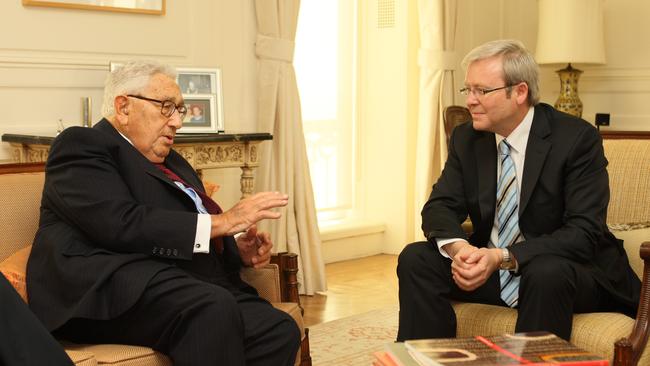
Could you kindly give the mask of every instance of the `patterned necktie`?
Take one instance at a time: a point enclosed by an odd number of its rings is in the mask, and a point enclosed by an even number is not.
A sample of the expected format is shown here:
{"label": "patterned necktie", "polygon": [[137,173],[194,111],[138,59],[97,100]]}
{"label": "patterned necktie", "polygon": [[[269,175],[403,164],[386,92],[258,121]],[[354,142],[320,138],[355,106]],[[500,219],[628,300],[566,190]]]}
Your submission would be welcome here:
{"label": "patterned necktie", "polygon": [[[201,190],[195,188],[191,185],[187,183],[181,178],[163,164],[159,163],[153,164],[159,169],[169,178],[173,181],[182,183],[186,187],[190,188],[199,195],[203,205],[209,214],[220,214],[223,212],[219,205]],[[223,250],[223,241],[221,237],[216,237],[211,240],[217,251],[220,254]]]}
{"label": "patterned necktie", "polygon": [[[510,154],[510,146],[504,138],[499,144],[499,155],[501,162],[501,171],[497,186],[496,224],[498,228],[498,248],[507,248],[518,240],[520,233],[518,222],[518,190],[515,166]],[[519,276],[513,276],[508,270],[500,270],[501,297],[510,307],[514,307],[518,304]]]}

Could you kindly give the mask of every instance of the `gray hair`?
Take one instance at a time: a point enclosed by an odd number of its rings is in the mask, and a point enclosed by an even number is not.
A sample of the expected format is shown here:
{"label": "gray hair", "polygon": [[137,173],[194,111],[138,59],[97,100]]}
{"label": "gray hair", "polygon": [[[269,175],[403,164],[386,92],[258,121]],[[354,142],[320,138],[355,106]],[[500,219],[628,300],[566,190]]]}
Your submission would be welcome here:
{"label": "gray hair", "polygon": [[127,94],[136,94],[140,93],[147,87],[152,76],[158,74],[162,74],[174,79],[176,78],[177,72],[173,67],[151,60],[136,60],[127,62],[123,65],[118,67],[107,75],[105,82],[102,112],[102,114],[106,119],[115,115],[114,105],[114,101],[117,96]]}
{"label": "gray hair", "polygon": [[[502,56],[502,61],[503,77],[506,85],[513,85],[524,82],[528,85],[528,103],[533,106],[537,104],[540,98],[539,91],[539,67],[531,53],[525,47],[522,42],[515,40],[494,40],[486,43],[475,48],[466,55],[462,62],[462,67],[467,68],[472,62],[496,56]],[[510,90],[507,91],[509,96]]]}

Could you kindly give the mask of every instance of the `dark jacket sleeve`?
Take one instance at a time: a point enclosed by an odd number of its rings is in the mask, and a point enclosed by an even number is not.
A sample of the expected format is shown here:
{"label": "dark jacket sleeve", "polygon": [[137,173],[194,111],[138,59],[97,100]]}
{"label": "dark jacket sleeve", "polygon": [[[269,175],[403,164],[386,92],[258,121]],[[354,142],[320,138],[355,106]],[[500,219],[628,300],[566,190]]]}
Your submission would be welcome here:
{"label": "dark jacket sleeve", "polygon": [[425,236],[430,242],[435,242],[435,238],[460,238],[467,239],[467,234],[462,230],[461,223],[468,217],[468,211],[466,203],[465,189],[463,179],[463,168],[456,144],[459,134],[458,135],[459,128],[456,128],[451,136],[449,146],[448,157],[441,175],[433,187],[429,198],[425,204],[421,213],[422,217],[422,228]]}

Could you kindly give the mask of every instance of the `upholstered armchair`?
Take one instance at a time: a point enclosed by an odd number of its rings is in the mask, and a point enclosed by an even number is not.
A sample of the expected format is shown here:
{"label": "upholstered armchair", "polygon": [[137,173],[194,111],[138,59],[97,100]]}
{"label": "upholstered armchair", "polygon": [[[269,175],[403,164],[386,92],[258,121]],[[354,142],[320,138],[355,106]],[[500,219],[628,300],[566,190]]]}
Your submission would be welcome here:
{"label": "upholstered armchair", "polygon": [[[26,264],[31,248],[31,244],[38,226],[39,210],[44,179],[44,163],[34,163],[32,164],[14,164],[0,165],[0,204],[3,208],[3,215],[0,215],[0,271],[16,289],[24,300],[28,302],[25,283]],[[296,279],[297,259],[295,254],[281,253],[274,256],[270,265],[260,270],[247,269],[242,272],[242,277],[257,289],[259,293],[276,307],[290,314],[296,321],[301,331],[302,337],[301,347],[297,355],[295,365],[307,366],[311,365],[308,331],[303,324]],[[108,344],[84,345],[63,343],[64,348],[76,365],[90,366],[95,365],[112,365],[167,366],[172,364],[169,358],[147,347]]]}

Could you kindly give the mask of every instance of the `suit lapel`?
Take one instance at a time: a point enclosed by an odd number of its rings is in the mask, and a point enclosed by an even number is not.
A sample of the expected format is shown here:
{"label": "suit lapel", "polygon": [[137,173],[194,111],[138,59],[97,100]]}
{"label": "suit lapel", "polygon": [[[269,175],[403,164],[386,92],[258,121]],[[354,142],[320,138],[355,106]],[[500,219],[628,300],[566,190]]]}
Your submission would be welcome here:
{"label": "suit lapel", "polygon": [[493,219],[496,201],[496,153],[497,155],[494,133],[481,133],[481,135],[477,138],[474,149],[477,165],[478,176],[477,177],[478,182],[479,202],[481,217],[487,220]]}
{"label": "suit lapel", "polygon": [[522,187],[520,197],[520,207],[519,212],[520,218],[523,213],[528,203],[536,185],[540,175],[546,159],[552,144],[545,139],[550,133],[550,128],[546,116],[540,107],[536,107],[534,116],[527,144],[522,182]]}
{"label": "suit lapel", "polygon": [[[108,120],[103,119],[93,127],[114,137],[124,149],[128,149],[134,153],[133,161],[135,161],[142,167],[143,171],[150,175],[155,177],[165,183],[182,192],[180,188],[159,169],[157,168],[148,160],[113,127]],[[167,166],[183,179],[192,185],[196,182],[192,179],[188,179],[186,173],[183,169],[178,167],[178,164],[174,164],[174,158],[169,159],[176,153],[172,151],[166,163],[172,162],[172,166]],[[183,196],[187,196],[184,192]]]}

